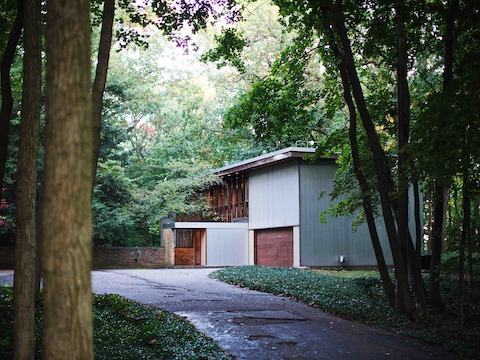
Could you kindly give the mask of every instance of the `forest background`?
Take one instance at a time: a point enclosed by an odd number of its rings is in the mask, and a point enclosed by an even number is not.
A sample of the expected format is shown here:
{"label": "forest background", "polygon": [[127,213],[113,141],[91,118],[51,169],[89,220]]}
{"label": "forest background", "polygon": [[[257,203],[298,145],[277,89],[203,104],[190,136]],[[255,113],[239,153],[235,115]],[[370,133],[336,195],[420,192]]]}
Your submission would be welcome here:
{"label": "forest background", "polygon": [[[339,154],[338,169],[333,197],[342,196],[342,201],[325,216],[355,216],[371,224],[375,218],[384,220],[395,263],[398,290],[395,296],[389,276],[382,277],[388,300],[413,318],[418,319],[411,290],[415,292],[425,318],[428,314],[418,260],[422,249],[432,253],[431,301],[440,306],[438,274],[442,271],[455,270],[463,299],[465,270],[469,289],[473,289],[478,271],[480,214],[479,209],[480,119],[475,104],[480,103],[478,60],[480,34],[478,1],[366,2],[333,1],[311,2],[280,1],[243,3],[242,18],[231,22],[217,18],[215,27],[201,30],[207,23],[186,13],[181,20],[192,23],[196,34],[173,29],[177,24],[164,13],[159,30],[148,8],[139,3],[120,2],[113,26],[115,37],[101,112],[102,135],[93,201],[94,241],[96,245],[111,246],[158,245],[161,219],[208,210],[198,195],[219,179],[209,175],[214,168],[282,147],[311,142],[318,146],[318,155]],[[12,243],[17,230],[15,192],[19,190],[16,167],[22,103],[22,61],[17,55],[8,73],[13,85],[13,118],[7,121],[11,123],[1,218],[2,244]],[[413,239],[406,229],[408,183],[420,184],[425,200],[422,215],[417,205],[415,217],[424,219],[426,236]],[[8,49],[8,29],[15,27],[16,2],[5,1],[2,5],[2,49]],[[90,18],[94,44],[101,38],[102,8],[98,2],[92,2]],[[43,150],[40,146],[37,178],[42,180]],[[8,57],[2,52],[2,91],[5,86],[4,67]],[[91,54],[95,64],[96,45]],[[375,233],[370,226],[374,248]],[[407,282],[407,273],[411,277],[412,287]],[[13,49],[21,55],[22,46]],[[2,111],[6,103],[2,95]]]}

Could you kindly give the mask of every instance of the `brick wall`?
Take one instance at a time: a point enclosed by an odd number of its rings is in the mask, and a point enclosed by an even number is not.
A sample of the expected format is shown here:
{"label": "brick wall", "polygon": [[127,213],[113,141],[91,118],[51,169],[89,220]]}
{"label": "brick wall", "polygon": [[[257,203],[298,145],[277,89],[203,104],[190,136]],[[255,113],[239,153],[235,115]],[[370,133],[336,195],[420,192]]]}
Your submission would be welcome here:
{"label": "brick wall", "polygon": [[[161,268],[173,266],[172,256],[165,257],[165,248],[151,247],[130,248],[122,247],[116,247],[112,248],[95,248],[93,252],[93,269],[113,269],[146,268]],[[14,247],[0,247],[0,269],[13,269],[14,265]]]}
{"label": "brick wall", "polygon": [[144,247],[136,248],[115,247],[113,248],[95,248],[93,254],[93,269],[99,269],[146,268],[159,268],[168,267],[165,260],[165,248]]}

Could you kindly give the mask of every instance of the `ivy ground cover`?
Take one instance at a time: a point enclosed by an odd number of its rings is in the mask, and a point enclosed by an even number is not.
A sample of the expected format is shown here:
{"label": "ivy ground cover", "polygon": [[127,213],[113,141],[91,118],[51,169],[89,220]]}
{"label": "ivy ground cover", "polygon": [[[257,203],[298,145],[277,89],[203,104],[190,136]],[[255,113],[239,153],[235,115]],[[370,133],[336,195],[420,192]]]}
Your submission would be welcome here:
{"label": "ivy ground cover", "polygon": [[[372,326],[376,326],[395,333],[409,336],[442,346],[455,352],[462,358],[480,359],[480,307],[478,303],[479,296],[472,296],[473,301],[466,305],[466,310],[469,321],[462,330],[457,330],[454,325],[456,314],[446,310],[440,311],[430,307],[430,319],[416,324],[390,308],[384,293],[381,280],[377,271],[334,271],[288,268],[273,268],[253,266],[243,266],[222,269],[211,274],[210,276],[225,282],[247,288],[284,296],[307,303],[322,310],[350,320],[361,322]],[[454,280],[443,279],[442,285],[446,303],[451,305],[455,301],[457,292]]]}

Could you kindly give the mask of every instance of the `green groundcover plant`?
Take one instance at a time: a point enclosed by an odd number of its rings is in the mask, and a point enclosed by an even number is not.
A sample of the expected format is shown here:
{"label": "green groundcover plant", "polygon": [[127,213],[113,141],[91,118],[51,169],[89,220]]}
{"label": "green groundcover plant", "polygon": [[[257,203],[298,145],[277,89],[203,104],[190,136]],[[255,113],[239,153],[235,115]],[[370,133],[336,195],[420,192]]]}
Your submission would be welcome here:
{"label": "green groundcover plant", "polygon": [[468,320],[462,330],[455,327],[456,314],[453,310],[456,305],[456,281],[446,278],[442,282],[443,292],[445,296],[446,308],[441,311],[430,308],[430,320],[419,323],[413,323],[403,316],[391,309],[385,296],[379,274],[374,271],[333,271],[286,268],[273,268],[253,266],[242,266],[223,269],[212,273],[211,277],[235,285],[279,295],[305,302],[322,310],[350,320],[361,322],[372,326],[376,326],[395,333],[409,336],[441,346],[458,354],[460,358],[475,359],[480,359],[480,320],[479,291],[472,293],[465,308]]}
{"label": "green groundcover plant", "polygon": [[[222,351],[214,341],[195,329],[193,325],[183,318],[172,313],[132,301],[118,295],[108,294],[104,295],[94,295],[94,333],[95,359],[101,360],[128,359],[230,359],[229,355]],[[13,293],[12,288],[3,286],[0,290],[0,359],[12,359],[13,307]],[[36,331],[37,358],[41,360],[41,338],[42,316],[41,307],[38,303],[36,310],[36,318],[37,322]]]}

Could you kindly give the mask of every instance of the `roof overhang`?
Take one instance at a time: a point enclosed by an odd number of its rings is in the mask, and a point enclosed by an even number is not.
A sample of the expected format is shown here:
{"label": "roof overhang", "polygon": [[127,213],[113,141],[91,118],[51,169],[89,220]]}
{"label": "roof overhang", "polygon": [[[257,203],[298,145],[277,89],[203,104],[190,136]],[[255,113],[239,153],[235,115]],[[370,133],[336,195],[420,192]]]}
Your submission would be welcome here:
{"label": "roof overhang", "polygon": [[[309,154],[314,154],[316,150],[315,148],[296,147],[289,147],[249,159],[226,166],[215,170],[214,173],[220,176],[225,176],[235,174],[239,174],[272,165],[295,159],[300,159]],[[336,159],[333,157],[323,159]]]}

